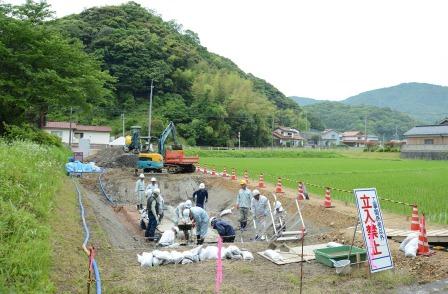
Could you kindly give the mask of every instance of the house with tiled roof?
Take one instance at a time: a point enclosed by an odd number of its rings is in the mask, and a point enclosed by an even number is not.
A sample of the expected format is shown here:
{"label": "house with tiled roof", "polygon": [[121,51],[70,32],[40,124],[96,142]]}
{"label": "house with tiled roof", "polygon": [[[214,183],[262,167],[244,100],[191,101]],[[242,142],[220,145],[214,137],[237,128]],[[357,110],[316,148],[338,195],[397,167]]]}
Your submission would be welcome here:
{"label": "house with tiled roof", "polygon": [[304,139],[300,134],[300,133],[297,129],[286,127],[281,126],[281,127],[276,128],[272,133],[274,143],[276,146],[289,147],[303,147],[304,143]]}
{"label": "house with tiled roof", "polygon": [[439,124],[433,125],[428,125],[416,126],[404,133],[406,140],[406,144],[401,147],[401,156],[405,158],[439,159],[448,159],[448,118],[444,118]]}
{"label": "house with tiled roof", "polygon": [[63,122],[49,121],[41,128],[45,131],[56,136],[60,137],[63,143],[67,143],[71,142],[75,146],[78,144],[80,139],[88,139],[91,145],[100,147],[108,145],[110,141],[110,132],[113,130],[108,126],[99,126],[83,125],[72,122]]}
{"label": "house with tiled roof", "polygon": [[325,129],[325,130],[321,132],[320,136],[321,138],[319,142],[319,146],[323,147],[327,147],[336,146],[340,144],[340,134],[336,131],[332,129]]}

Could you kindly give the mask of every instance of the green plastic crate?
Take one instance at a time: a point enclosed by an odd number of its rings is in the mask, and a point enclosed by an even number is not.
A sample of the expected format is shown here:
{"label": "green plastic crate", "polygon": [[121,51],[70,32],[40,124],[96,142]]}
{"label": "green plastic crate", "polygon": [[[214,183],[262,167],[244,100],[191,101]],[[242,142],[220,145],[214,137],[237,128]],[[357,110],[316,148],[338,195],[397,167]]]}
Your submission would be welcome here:
{"label": "green plastic crate", "polygon": [[[330,267],[334,267],[333,263],[330,259],[336,260],[336,261],[340,260],[347,259],[348,254],[351,246],[347,245],[342,246],[325,248],[321,249],[315,249],[314,251],[317,261],[321,263]],[[365,249],[353,246],[351,251],[350,258],[351,263],[361,262],[366,260],[366,255],[367,253]],[[359,255],[359,260],[357,260],[357,255]]]}

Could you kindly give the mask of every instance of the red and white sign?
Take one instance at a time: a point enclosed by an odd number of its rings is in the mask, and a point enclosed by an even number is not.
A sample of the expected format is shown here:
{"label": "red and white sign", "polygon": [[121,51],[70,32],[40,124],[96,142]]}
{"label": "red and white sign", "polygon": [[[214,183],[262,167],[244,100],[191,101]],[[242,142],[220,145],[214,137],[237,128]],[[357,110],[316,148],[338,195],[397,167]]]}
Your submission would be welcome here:
{"label": "red and white sign", "polygon": [[367,248],[367,253],[370,269],[372,273],[393,268],[393,262],[388,243],[379,201],[375,187],[366,189],[354,189],[354,193],[358,210],[359,219],[362,227],[364,241]]}

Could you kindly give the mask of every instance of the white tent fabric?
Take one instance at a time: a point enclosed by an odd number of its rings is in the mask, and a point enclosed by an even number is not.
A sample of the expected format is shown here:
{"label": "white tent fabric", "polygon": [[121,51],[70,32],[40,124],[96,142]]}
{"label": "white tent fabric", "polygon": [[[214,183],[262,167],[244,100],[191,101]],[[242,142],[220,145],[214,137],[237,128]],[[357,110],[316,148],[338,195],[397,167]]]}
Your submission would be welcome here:
{"label": "white tent fabric", "polygon": [[111,146],[124,146],[125,144],[125,138],[123,137],[119,137],[113,141],[108,144]]}

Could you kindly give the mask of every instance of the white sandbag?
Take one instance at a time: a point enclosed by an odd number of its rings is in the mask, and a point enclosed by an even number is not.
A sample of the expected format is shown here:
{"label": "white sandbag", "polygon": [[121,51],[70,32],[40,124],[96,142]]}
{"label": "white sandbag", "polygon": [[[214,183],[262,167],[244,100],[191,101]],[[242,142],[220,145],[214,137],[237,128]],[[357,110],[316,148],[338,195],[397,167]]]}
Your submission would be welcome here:
{"label": "white sandbag", "polygon": [[165,264],[174,263],[174,262],[170,253],[171,252],[156,250],[155,250],[152,252],[154,257],[156,257],[159,261],[160,259],[160,265],[163,264]]}
{"label": "white sandbag", "polygon": [[152,264],[154,267],[157,266],[161,265],[163,261],[158,259],[157,257],[153,256],[153,260]]}
{"label": "white sandbag", "polygon": [[162,235],[158,243],[162,246],[169,246],[173,244],[174,244],[175,238],[175,234],[173,230],[166,230]]}
{"label": "white sandbag", "polygon": [[151,253],[143,252],[142,255],[137,254],[138,261],[141,265],[143,267],[152,267],[153,263],[153,254]]}
{"label": "white sandbag", "polygon": [[263,253],[270,258],[275,261],[282,261],[284,260],[282,256],[277,252],[273,250],[269,249],[263,252]]}
{"label": "white sandbag", "polygon": [[330,242],[326,244],[326,247],[330,248],[342,246],[344,245],[336,242]]}
{"label": "white sandbag", "polygon": [[232,214],[232,210],[231,208],[229,209],[225,209],[220,213],[220,217],[227,215]]}
{"label": "white sandbag", "polygon": [[176,264],[178,264],[183,260],[184,256],[181,252],[173,251],[171,251],[171,257],[172,261]]}
{"label": "white sandbag", "polygon": [[191,259],[185,258],[183,260],[182,258],[181,264],[186,264],[193,263],[193,261]]}
{"label": "white sandbag", "polygon": [[199,246],[190,250],[184,251],[183,253],[184,259],[188,259],[193,261],[191,262],[199,262],[200,259],[199,254],[202,250],[202,246],[203,245]]}
{"label": "white sandbag", "polygon": [[417,253],[418,245],[418,238],[412,238],[407,244],[405,247],[405,257],[416,257]]}
{"label": "white sandbag", "polygon": [[238,247],[234,245],[231,245],[227,247],[226,252],[226,257],[228,258],[232,258],[232,256],[234,256],[241,255],[241,251]]}
{"label": "white sandbag", "polygon": [[242,256],[243,260],[250,261],[252,261],[254,258],[252,253],[248,251],[242,251]]}
{"label": "white sandbag", "polygon": [[418,233],[414,232],[412,233],[410,233],[403,241],[400,245],[399,250],[405,252],[405,248],[409,242],[413,239],[418,239]]}
{"label": "white sandbag", "polygon": [[231,256],[231,259],[234,260],[242,260],[243,258],[242,254],[235,254]]}

